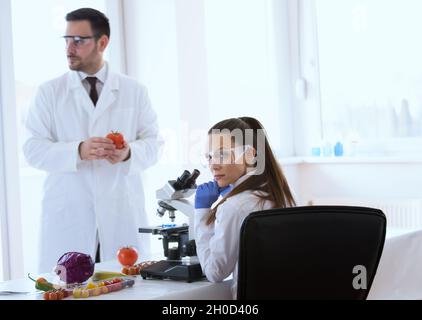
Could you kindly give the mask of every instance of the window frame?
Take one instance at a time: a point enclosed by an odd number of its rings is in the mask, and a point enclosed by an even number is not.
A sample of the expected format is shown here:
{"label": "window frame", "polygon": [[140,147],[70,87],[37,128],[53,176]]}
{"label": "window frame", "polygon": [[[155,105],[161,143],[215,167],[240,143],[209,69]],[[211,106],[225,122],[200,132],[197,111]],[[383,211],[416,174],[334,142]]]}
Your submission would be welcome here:
{"label": "window frame", "polygon": [[127,64],[126,44],[124,23],[125,21],[125,4],[124,0],[105,0],[105,7],[106,13],[110,21],[110,26],[112,33],[113,40],[110,42],[108,50],[109,54],[109,63],[112,70],[128,75]]}
{"label": "window frame", "polygon": [[17,144],[13,137],[17,135],[8,133],[17,133],[16,116],[16,106],[14,81],[9,80],[14,79],[13,60],[12,25],[11,16],[11,0],[5,0],[0,2],[0,111],[0,131],[1,135],[0,144],[0,198],[1,240],[2,252],[1,250],[2,272],[3,281],[23,276],[22,232],[21,223],[19,189],[19,178],[18,155]]}
{"label": "window frame", "polygon": [[290,25],[290,35],[292,76],[293,114],[294,123],[293,130],[294,138],[295,156],[305,156],[310,155],[312,147],[317,139],[319,142],[323,137],[319,75],[318,42],[315,4],[315,0],[303,0],[291,1],[288,2],[289,9]]}

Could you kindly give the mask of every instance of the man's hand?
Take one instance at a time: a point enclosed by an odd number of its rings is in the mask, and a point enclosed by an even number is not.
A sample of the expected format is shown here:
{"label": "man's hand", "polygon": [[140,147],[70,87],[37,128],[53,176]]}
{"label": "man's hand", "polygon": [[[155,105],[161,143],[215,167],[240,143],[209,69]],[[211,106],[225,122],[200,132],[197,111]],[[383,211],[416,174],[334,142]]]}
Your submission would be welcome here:
{"label": "man's hand", "polygon": [[82,160],[95,160],[108,159],[112,155],[113,155],[116,148],[112,140],[106,138],[98,137],[94,137],[86,140],[79,145],[79,155]]}
{"label": "man's hand", "polygon": [[125,142],[124,141],[123,149],[115,149],[111,155],[107,156],[106,160],[113,164],[113,165],[127,160],[130,158],[130,146]]}

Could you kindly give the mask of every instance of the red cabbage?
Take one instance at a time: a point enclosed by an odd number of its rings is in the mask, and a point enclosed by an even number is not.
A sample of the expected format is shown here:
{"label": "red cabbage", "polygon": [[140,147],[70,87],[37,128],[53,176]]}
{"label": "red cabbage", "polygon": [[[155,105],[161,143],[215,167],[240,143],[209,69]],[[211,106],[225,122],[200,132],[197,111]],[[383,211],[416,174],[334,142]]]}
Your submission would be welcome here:
{"label": "red cabbage", "polygon": [[75,283],[80,283],[84,282],[92,276],[94,272],[94,267],[95,265],[90,255],[85,254],[77,252],[67,252],[58,260],[57,265],[54,271],[59,276],[61,280],[68,284]]}

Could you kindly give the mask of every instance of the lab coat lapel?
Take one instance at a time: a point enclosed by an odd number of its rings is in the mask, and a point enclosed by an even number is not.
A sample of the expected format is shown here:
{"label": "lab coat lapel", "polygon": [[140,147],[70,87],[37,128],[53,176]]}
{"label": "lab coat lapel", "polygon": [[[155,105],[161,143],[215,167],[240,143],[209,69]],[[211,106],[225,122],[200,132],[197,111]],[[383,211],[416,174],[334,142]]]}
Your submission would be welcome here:
{"label": "lab coat lapel", "polygon": [[94,108],[90,99],[84,87],[83,86],[81,80],[76,71],[70,71],[69,74],[69,86],[72,93],[75,99],[77,109],[78,108],[83,108],[87,112],[90,117],[91,119],[94,113]]}
{"label": "lab coat lapel", "polygon": [[104,112],[114,103],[117,98],[117,95],[119,87],[119,80],[116,74],[109,71],[108,77],[101,92],[100,96],[95,109],[93,122],[99,119]]}

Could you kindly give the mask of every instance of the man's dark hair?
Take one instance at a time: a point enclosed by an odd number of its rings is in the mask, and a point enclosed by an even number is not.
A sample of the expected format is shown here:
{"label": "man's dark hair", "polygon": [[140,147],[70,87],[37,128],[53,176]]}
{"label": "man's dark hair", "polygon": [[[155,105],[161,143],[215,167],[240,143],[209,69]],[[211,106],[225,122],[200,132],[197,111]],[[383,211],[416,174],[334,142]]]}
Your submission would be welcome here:
{"label": "man's dark hair", "polygon": [[101,12],[97,10],[90,8],[82,8],[71,12],[66,15],[66,22],[73,21],[77,21],[88,20],[90,23],[95,36],[99,39],[102,35],[106,35],[110,39],[110,28],[109,19]]}

